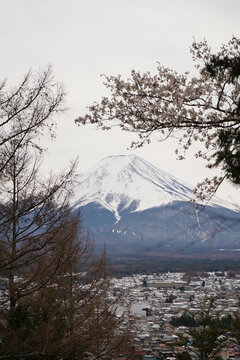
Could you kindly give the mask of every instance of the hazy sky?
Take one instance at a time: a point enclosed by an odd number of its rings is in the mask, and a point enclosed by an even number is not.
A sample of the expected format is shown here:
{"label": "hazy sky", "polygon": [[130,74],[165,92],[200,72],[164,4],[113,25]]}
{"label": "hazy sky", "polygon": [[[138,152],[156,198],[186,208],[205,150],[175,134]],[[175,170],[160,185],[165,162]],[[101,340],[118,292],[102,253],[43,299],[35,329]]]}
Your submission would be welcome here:
{"label": "hazy sky", "polygon": [[[226,43],[233,35],[239,36],[240,28],[240,0],[234,0],[40,0],[1,0],[0,27],[0,44],[1,54],[0,79],[8,78],[9,84],[13,85],[20,80],[29,69],[36,70],[49,64],[53,65],[56,79],[64,83],[67,91],[67,99],[70,110],[59,119],[58,134],[56,141],[48,146],[49,150],[46,168],[57,169],[66,165],[68,161],[79,155],[79,168],[83,170],[105,156],[130,153],[127,148],[135,136],[123,133],[116,129],[110,132],[104,132],[93,127],[78,127],[73,123],[76,117],[85,113],[86,106],[91,105],[94,100],[98,100],[107,93],[100,74],[129,76],[131,69],[155,72],[157,62],[181,72],[194,70],[193,64],[189,50],[194,38],[200,41],[206,38],[213,50],[217,50],[222,43]],[[184,161],[176,161],[174,151],[176,143],[173,139],[165,143],[154,142],[134,152],[160,168],[194,185],[207,176],[211,176],[211,172],[205,168],[203,163],[194,159],[191,155]],[[229,185],[225,185],[219,190],[218,195],[233,202],[240,202],[238,192]]]}

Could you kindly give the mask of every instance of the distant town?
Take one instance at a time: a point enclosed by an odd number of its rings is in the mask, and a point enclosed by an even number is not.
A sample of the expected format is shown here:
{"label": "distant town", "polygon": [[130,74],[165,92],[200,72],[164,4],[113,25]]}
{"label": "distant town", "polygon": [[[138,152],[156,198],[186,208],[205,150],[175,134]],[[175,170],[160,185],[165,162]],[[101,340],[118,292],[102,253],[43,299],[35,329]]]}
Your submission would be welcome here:
{"label": "distant town", "polygon": [[[239,310],[238,304],[239,300],[238,295],[240,288],[240,275],[233,272],[218,272],[199,273],[194,275],[190,275],[186,273],[173,273],[169,272],[162,274],[125,276],[120,279],[112,279],[112,297],[116,296],[123,290],[124,296],[120,303],[118,310],[118,316],[122,322],[122,326],[130,326],[133,339],[133,345],[137,358],[143,360],[150,359],[154,360],[161,359],[166,359],[170,360],[180,358],[175,355],[186,353],[187,348],[174,345],[180,334],[184,335],[190,327],[182,325],[177,319],[183,319],[186,314],[195,314],[201,311],[201,307],[207,299],[215,298],[214,313],[219,314],[221,318],[228,318],[234,316]],[[229,341],[221,350],[219,354],[222,359],[240,359],[240,347],[233,341]],[[197,358],[191,352],[191,359]]]}

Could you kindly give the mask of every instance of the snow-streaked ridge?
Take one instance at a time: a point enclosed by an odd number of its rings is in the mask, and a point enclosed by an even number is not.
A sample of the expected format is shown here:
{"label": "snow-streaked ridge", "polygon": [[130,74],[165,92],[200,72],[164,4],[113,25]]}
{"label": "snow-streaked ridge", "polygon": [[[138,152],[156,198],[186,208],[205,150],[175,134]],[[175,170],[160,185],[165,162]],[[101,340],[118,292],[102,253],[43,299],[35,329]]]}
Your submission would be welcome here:
{"label": "snow-streaked ridge", "polygon": [[[161,206],[176,201],[189,201],[194,199],[193,190],[192,186],[163,171],[152,165],[138,156],[133,154],[129,155],[108,156],[100,161],[93,167],[81,174],[79,178],[79,184],[75,191],[75,198],[74,207],[83,206],[94,201],[114,213],[117,220],[120,220],[120,212],[131,206],[131,211],[139,211],[154,207]],[[218,199],[214,198],[211,204],[226,206]]]}

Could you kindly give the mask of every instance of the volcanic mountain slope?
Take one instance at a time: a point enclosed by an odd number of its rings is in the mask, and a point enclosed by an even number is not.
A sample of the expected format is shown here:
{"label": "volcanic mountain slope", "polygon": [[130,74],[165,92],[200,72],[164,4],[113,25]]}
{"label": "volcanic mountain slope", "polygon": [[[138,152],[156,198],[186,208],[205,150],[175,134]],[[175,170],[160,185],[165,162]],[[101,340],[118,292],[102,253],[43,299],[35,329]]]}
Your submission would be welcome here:
{"label": "volcanic mountain slope", "polygon": [[207,251],[211,248],[218,252],[228,251],[240,247],[240,217],[239,212],[233,210],[230,205],[216,198],[200,212],[191,201],[194,197],[192,192],[194,188],[171,175],[157,168],[136,155],[121,156],[110,156],[102,160],[92,168],[81,175],[75,195],[74,209],[81,208],[84,226],[95,239],[97,245],[106,244],[110,252],[119,252],[124,253],[128,252],[157,251],[165,252],[182,251],[190,253]]}

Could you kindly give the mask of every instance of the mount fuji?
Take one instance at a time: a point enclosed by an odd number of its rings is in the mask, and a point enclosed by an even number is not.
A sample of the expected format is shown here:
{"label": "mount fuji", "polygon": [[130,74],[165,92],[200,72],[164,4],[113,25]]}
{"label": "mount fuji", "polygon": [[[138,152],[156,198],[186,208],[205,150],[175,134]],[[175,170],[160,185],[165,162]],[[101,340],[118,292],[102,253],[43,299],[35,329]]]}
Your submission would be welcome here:
{"label": "mount fuji", "polygon": [[192,186],[157,168],[138,156],[130,155],[109,156],[100,161],[93,167],[80,175],[78,185],[75,190],[74,210],[81,209],[83,225],[94,239],[97,247],[106,245],[110,254],[147,253],[160,253],[166,256],[176,253],[180,254],[202,254],[210,251],[222,255],[232,255],[234,250],[240,250],[240,213],[230,204],[215,197],[204,209],[196,207]]}

